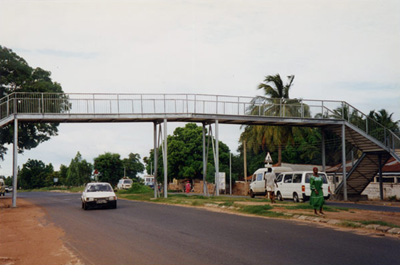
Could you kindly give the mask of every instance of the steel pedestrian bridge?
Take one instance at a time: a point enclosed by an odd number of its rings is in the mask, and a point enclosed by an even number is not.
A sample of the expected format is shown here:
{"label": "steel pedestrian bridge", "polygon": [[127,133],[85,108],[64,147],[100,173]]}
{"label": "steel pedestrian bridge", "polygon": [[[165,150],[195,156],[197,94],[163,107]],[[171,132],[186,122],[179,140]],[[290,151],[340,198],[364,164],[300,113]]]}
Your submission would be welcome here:
{"label": "steel pedestrian bridge", "polygon": [[[343,173],[346,177],[336,191],[347,199],[347,195],[359,195],[391,156],[400,161],[400,137],[345,101],[293,99],[270,99],[260,96],[250,97],[198,94],[114,94],[96,93],[92,94],[84,93],[21,93],[17,92],[0,99],[0,127],[14,123],[14,143],[18,136],[18,122],[45,123],[80,123],[103,122],[151,122],[155,125],[170,122],[192,122],[205,124],[215,124],[217,133],[218,124],[282,126],[318,127],[322,129],[331,131],[342,137],[342,159],[344,165],[346,160],[345,147],[346,143],[356,147],[364,153],[349,173],[343,166]],[[14,145],[14,181],[16,185],[16,173],[17,145]],[[323,165],[326,158],[322,157]],[[322,146],[324,152],[324,142]]]}

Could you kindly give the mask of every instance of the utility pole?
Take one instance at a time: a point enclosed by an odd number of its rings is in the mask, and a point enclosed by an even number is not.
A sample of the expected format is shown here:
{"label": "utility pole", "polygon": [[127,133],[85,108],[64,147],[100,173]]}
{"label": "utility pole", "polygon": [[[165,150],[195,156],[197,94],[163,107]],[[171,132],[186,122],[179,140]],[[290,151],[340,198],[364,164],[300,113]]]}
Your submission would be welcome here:
{"label": "utility pole", "polygon": [[232,154],[230,151],[230,157],[229,161],[230,169],[230,195],[232,195]]}
{"label": "utility pole", "polygon": [[246,149],[246,142],[244,139],[243,144],[244,152],[243,150],[244,158],[244,174],[245,186],[245,190],[246,196],[248,192],[247,185],[247,166]]}

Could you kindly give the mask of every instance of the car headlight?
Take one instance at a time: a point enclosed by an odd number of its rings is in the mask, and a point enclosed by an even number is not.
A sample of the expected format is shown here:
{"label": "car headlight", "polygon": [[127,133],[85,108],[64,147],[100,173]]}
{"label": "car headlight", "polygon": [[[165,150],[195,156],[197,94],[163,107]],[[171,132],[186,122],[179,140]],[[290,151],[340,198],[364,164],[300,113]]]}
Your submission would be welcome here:
{"label": "car headlight", "polygon": [[110,202],[112,200],[116,200],[117,199],[116,196],[110,196],[109,198]]}

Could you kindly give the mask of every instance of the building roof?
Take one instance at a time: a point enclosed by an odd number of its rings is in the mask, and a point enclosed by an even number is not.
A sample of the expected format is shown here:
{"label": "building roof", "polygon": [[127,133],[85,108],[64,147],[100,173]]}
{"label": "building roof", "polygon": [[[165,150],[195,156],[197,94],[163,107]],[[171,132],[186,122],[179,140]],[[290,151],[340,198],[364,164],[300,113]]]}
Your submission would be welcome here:
{"label": "building roof", "polygon": [[[400,162],[395,159],[392,156],[383,167],[381,171],[385,173],[400,172]],[[342,164],[338,164],[336,165],[331,167],[327,167],[326,172],[329,173],[333,173],[337,172],[338,173],[343,173],[341,172],[342,166]],[[347,172],[350,171],[354,163],[355,165],[357,161],[357,158],[352,164],[352,161],[347,161],[346,166],[346,170]]]}

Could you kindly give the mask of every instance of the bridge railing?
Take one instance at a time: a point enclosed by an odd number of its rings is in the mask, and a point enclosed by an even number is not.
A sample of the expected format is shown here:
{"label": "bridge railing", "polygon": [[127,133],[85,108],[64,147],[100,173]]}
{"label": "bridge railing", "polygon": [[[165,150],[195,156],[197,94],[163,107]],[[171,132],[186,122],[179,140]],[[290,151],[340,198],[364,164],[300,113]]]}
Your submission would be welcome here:
{"label": "bridge railing", "polygon": [[400,149],[400,137],[351,105],[343,101],[325,100],[290,99],[272,99],[261,96],[251,97],[243,97],[219,95],[195,94],[118,94],[98,93],[94,94],[78,93],[28,93],[14,93],[0,99],[0,120],[14,113],[47,114],[90,114],[97,115],[116,114],[120,115],[131,114],[209,114],[248,116],[262,116],[288,118],[303,118],[336,119],[345,120],[381,142],[391,149]]}

